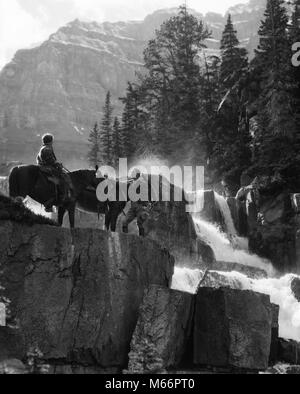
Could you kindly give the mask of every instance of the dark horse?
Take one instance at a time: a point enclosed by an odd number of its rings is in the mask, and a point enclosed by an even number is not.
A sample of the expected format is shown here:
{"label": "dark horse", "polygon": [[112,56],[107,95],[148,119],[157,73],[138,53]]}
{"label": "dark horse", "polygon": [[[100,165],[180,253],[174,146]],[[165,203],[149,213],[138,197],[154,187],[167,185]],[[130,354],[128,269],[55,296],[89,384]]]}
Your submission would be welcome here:
{"label": "dark horse", "polygon": [[[46,178],[44,174],[42,174],[39,167],[35,165],[31,165],[27,166],[19,166],[12,169],[9,178],[9,193],[12,198],[20,197],[25,198],[28,196],[39,203],[44,205],[49,199],[49,197],[57,195],[57,187]],[[74,198],[73,200],[58,207],[58,222],[61,227],[62,225],[65,212],[68,211],[71,229],[75,227],[75,214],[76,204],[82,200],[85,192],[90,187],[96,189],[101,180],[96,178],[96,170],[81,170],[68,173],[72,182],[74,193]],[[102,213],[106,213],[107,209],[107,204],[99,204],[97,207],[97,212]],[[96,196],[95,191],[94,194]]]}
{"label": "dark horse", "polygon": [[[135,180],[121,182],[120,180],[116,180],[116,187],[117,201],[108,201],[108,206],[106,214],[106,220],[105,222],[107,230],[116,231],[116,227],[119,215],[123,213],[125,208],[127,204],[130,200],[129,193],[129,187],[134,186],[137,190],[137,194],[139,191],[139,186],[135,184]],[[178,188],[174,185],[166,180],[163,176],[153,175],[144,175],[137,181],[140,186],[143,182],[147,187],[148,194],[146,200],[150,203],[154,204],[157,202],[167,201],[163,199],[164,191],[163,186],[166,186],[170,191],[170,201],[175,201],[175,194],[180,194],[182,201],[186,201],[184,191]],[[125,187],[121,187],[122,183],[126,185]]]}

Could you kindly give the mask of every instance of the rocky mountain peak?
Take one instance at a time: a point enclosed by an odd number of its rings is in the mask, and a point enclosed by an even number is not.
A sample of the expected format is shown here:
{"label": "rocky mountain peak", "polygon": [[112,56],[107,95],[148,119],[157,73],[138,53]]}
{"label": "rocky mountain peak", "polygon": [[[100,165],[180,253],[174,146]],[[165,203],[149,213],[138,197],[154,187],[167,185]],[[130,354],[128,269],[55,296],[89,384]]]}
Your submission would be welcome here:
{"label": "rocky mountain peak", "polygon": [[[118,98],[124,95],[127,82],[134,80],[136,71],[143,66],[143,50],[161,24],[171,16],[177,14],[178,8],[159,9],[141,21],[119,22],[110,23],[85,22],[77,19],[69,23],[50,36],[48,40],[35,48],[18,51],[15,57],[0,73],[0,154],[8,161],[20,160],[32,162],[32,146],[39,146],[41,134],[46,131],[53,132],[60,143],[61,153],[71,167],[75,156],[76,167],[79,159],[85,161],[87,138],[91,127],[100,119],[106,93],[110,89],[116,114],[121,112],[121,104]],[[257,32],[264,10],[265,0],[251,0],[248,4],[238,5],[230,9],[241,42],[251,54],[257,43]],[[212,12],[205,15],[192,11],[197,17],[201,18],[212,32],[212,37],[207,42],[209,53],[218,54],[221,36],[227,17]]]}

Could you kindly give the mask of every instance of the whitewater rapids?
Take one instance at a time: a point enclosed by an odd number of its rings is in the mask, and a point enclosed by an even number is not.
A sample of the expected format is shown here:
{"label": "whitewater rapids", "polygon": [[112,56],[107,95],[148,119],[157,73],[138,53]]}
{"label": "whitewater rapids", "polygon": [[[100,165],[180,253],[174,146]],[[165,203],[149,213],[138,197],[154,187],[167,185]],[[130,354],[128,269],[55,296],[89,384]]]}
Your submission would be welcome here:
{"label": "whitewater rapids", "polygon": [[[276,304],[280,306],[279,322],[280,332],[280,337],[300,341],[300,304],[295,297],[291,288],[291,283],[294,278],[300,278],[299,276],[291,274],[279,278],[275,277],[276,272],[270,262],[255,255],[249,253],[247,239],[238,237],[227,201],[222,197],[215,193],[215,198],[224,220],[226,228],[226,234],[221,231],[216,225],[203,220],[199,211],[192,214],[193,219],[199,238],[203,240],[210,245],[214,252],[217,261],[232,263],[232,262],[265,270],[268,275],[268,279],[251,279],[244,275],[238,272],[224,272],[210,271],[202,285],[215,288],[226,287],[242,290],[250,290],[269,295],[272,303]],[[172,289],[195,294],[204,275],[204,271],[176,267],[172,282]],[[198,207],[203,205],[203,200],[204,193],[198,192],[195,203]]]}

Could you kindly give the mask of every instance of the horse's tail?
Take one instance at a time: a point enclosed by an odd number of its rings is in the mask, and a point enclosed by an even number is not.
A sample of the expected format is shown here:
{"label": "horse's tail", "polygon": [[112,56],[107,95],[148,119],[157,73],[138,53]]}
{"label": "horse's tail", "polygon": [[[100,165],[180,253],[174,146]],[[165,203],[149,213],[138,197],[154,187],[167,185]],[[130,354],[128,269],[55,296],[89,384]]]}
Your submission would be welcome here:
{"label": "horse's tail", "polygon": [[9,196],[13,198],[19,197],[19,189],[18,184],[19,186],[18,177],[18,167],[14,167],[16,168],[13,168],[9,176]]}

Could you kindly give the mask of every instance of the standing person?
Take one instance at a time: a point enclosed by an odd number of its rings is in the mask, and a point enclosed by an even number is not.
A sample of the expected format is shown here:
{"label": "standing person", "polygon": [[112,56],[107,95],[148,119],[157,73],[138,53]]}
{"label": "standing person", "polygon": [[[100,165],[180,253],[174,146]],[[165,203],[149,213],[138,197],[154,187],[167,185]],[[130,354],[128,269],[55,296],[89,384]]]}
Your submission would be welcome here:
{"label": "standing person", "polygon": [[[139,230],[139,234],[141,237],[145,237],[145,230],[143,225],[148,218],[150,214],[151,207],[151,203],[150,203],[146,201],[139,201],[135,202],[131,201],[131,206],[122,224],[123,231],[124,233],[128,233],[128,228],[131,223],[137,218],[137,223]],[[136,176],[134,177],[134,181],[138,181],[141,177],[141,173],[137,170],[136,171]]]}

